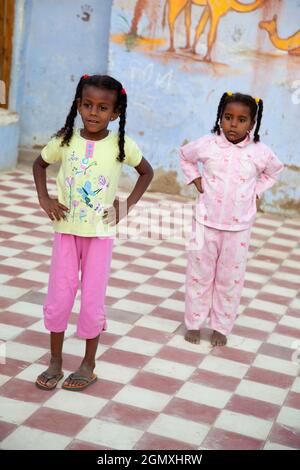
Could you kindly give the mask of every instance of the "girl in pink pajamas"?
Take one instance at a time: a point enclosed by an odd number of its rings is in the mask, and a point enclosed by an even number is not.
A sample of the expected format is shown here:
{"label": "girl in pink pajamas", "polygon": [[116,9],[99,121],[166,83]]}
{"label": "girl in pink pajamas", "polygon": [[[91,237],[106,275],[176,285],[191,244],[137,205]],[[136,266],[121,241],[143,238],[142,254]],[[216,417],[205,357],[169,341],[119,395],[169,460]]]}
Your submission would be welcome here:
{"label": "girl in pink pajamas", "polygon": [[[236,317],[244,282],[251,227],[255,219],[256,211],[256,198],[273,185],[283,166],[271,149],[259,141],[259,132],[264,104],[261,99],[238,93],[227,92],[223,94],[218,107],[216,122],[211,135],[207,135],[180,148],[181,164],[187,184],[193,183],[199,192],[193,224],[193,233],[188,251],[188,262],[186,280],[186,299],[185,324],[187,329],[185,340],[194,343],[200,343],[200,332],[210,313],[210,324],[213,331],[211,342],[213,346],[226,345],[226,337],[231,331]],[[198,168],[198,162],[202,163],[202,177]],[[250,134],[256,122],[253,139]]]}
{"label": "girl in pink pajamas", "polygon": [[[81,391],[96,381],[98,377],[94,373],[96,353],[100,335],[106,328],[105,294],[108,281],[116,225],[121,217],[119,202],[115,197],[123,163],[134,167],[139,175],[136,185],[127,200],[122,216],[127,215],[128,210],[137,203],[148,186],[153,176],[153,170],[134,141],[125,135],[127,95],[121,83],[110,76],[100,75],[83,75],[79,81],[71,108],[64,125],[43,149],[33,166],[33,170],[40,206],[53,222],[55,234],[47,297],[44,304],[44,315],[45,327],[50,331],[51,355],[49,367],[36,378],[36,385],[43,390],[53,390],[63,377],[62,366],[62,351],[64,336],[79,284],[79,271],[81,275],[81,305],[77,323],[77,335],[86,341],[85,354],[77,370],[64,381],[62,388],[68,390]],[[52,198],[48,194],[46,182],[46,168],[54,162],[60,162],[60,167],[57,179],[58,199]],[[119,119],[119,133],[112,132],[108,128],[109,122]],[[82,117],[83,129],[74,128],[77,112]]]}

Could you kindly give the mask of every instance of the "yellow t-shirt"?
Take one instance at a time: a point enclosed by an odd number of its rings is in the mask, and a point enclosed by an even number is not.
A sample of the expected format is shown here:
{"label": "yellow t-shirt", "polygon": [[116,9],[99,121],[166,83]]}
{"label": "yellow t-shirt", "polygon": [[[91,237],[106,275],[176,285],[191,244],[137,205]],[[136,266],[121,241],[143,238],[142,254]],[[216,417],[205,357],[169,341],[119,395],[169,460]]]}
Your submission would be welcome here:
{"label": "yellow t-shirt", "polygon": [[142,157],[142,152],[134,141],[125,135],[125,158],[122,163],[116,159],[119,153],[118,140],[118,135],[110,131],[107,137],[98,141],[91,141],[80,136],[80,129],[76,129],[70,141],[69,146],[65,145],[61,147],[61,138],[54,138],[43,148],[41,155],[44,161],[50,164],[52,163],[61,162],[56,182],[58,191],[58,200],[69,208],[66,220],[54,221],[53,226],[56,232],[92,237],[113,236],[116,232],[116,228],[103,223],[103,215],[104,209],[112,205],[115,198],[123,163],[135,167],[140,164]]}

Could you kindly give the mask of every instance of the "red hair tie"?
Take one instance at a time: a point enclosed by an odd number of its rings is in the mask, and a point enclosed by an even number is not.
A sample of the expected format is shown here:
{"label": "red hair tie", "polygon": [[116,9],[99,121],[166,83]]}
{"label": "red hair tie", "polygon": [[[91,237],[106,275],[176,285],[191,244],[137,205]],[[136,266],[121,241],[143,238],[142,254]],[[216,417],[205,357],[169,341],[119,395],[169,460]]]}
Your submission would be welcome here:
{"label": "red hair tie", "polygon": [[126,91],[123,87],[121,90],[121,94],[126,94]]}
{"label": "red hair tie", "polygon": [[81,77],[84,79],[86,79],[90,77],[90,76],[91,75],[85,74]]}

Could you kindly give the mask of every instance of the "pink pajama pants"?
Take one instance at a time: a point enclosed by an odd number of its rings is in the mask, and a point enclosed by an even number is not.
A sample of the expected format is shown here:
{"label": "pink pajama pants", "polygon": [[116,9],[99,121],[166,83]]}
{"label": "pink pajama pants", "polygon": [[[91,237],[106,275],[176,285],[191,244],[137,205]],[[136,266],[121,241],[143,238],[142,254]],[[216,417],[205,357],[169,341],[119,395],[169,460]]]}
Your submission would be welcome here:
{"label": "pink pajama pants", "polygon": [[55,233],[54,238],[52,257],[47,297],[44,304],[44,317],[45,327],[52,332],[62,332],[66,330],[78,288],[79,283],[78,274],[81,269],[81,306],[77,324],[77,335],[82,338],[87,339],[95,338],[101,331],[106,329],[106,311],[104,303],[109,274],[114,239],[109,237],[83,237],[69,234]]}
{"label": "pink pajama pants", "polygon": [[188,252],[188,260],[186,280],[186,298],[185,323],[188,330],[197,330],[204,326],[210,313],[210,327],[226,336],[231,332],[236,316],[243,288],[250,237],[251,228],[243,231],[224,231],[200,225],[198,245],[195,245],[195,237],[192,237]]}

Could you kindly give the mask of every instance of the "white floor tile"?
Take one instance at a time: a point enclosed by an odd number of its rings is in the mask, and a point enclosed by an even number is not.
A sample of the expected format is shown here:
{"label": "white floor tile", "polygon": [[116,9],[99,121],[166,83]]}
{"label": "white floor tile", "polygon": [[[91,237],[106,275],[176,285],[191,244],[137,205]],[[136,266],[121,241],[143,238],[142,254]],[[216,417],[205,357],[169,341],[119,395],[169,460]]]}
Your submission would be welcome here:
{"label": "white floor tile", "polygon": [[299,339],[300,337],[300,317],[296,317],[288,315],[285,315],[280,319],[279,324],[282,325],[299,330]]}
{"label": "white floor tile", "polygon": [[49,273],[46,273],[38,271],[32,270],[28,270],[30,271],[26,271],[17,276],[19,277],[17,278],[27,279],[25,280],[30,280],[42,283],[48,283],[49,277]]}
{"label": "white floor tile", "polygon": [[[22,252],[21,251],[21,250],[16,249],[12,248],[7,248],[9,247],[2,246],[0,250],[0,252],[1,256],[10,257],[12,257],[17,255]],[[2,231],[2,226],[1,229]]]}
{"label": "white floor tile", "polygon": [[100,379],[104,379],[106,380],[125,384],[131,381],[138,371],[138,369],[128,367],[103,361],[102,361],[100,356],[100,360],[97,360],[96,363],[95,373],[97,374]]}
{"label": "white floor tile", "polygon": [[185,274],[182,274],[169,271],[165,270],[162,270],[156,274],[156,278],[163,279],[180,283],[184,284],[185,282]]}
{"label": "white floor tile", "polygon": [[283,374],[292,375],[297,375],[299,367],[291,361],[289,361],[269,356],[258,354],[255,359],[253,363],[254,366]]}
{"label": "white floor tile", "polygon": [[21,426],[11,433],[7,438],[2,441],[2,448],[6,450],[63,450],[71,442],[72,438],[62,435],[48,432],[37,429],[31,428],[25,426]]}
{"label": "white floor tile", "polygon": [[273,284],[266,284],[261,290],[261,292],[265,292],[277,295],[286,297],[291,298],[295,297],[297,295],[297,291],[293,289],[290,289],[285,287],[281,287],[277,285]]}
{"label": "white floor tile", "polygon": [[189,382],[186,382],[176,394],[177,397],[181,398],[201,404],[218,408],[224,408],[229,399],[230,399],[231,393],[226,391]]}
{"label": "white floor tile", "polygon": [[223,410],[217,419],[214,426],[228,431],[240,434],[254,438],[262,440],[266,439],[272,427],[273,423],[274,422],[261,419],[256,417],[230,411],[227,410]]}
{"label": "white floor tile", "polygon": [[120,322],[113,320],[108,320],[108,323],[107,332],[117,335],[125,335],[132,329],[133,325],[126,323]]}
{"label": "white floor tile", "polygon": [[106,404],[108,401],[102,398],[84,394],[85,393],[80,393],[80,398],[78,392],[74,391],[65,390],[61,389],[55,393],[55,394],[44,403],[44,406],[54,409],[72,413],[88,417],[94,417]]}
{"label": "white floor tile", "polygon": [[145,315],[153,311],[156,307],[154,304],[149,304],[145,303],[141,304],[141,302],[130,300],[129,300],[125,298],[123,299],[118,300],[113,304],[113,308],[117,309]]}
{"label": "white floor tile", "polygon": [[204,359],[198,367],[205,370],[225,375],[230,377],[243,378],[247,371],[249,366],[244,364],[213,356],[208,356],[204,358]]}
{"label": "white floor tile", "polygon": [[114,272],[111,276],[111,278],[124,280],[143,284],[144,283],[152,276],[150,275],[146,275],[138,273],[128,271],[124,270]]}
{"label": "white floor tile", "polygon": [[[11,325],[4,324],[0,323],[0,340],[6,341],[14,339],[17,336],[25,330],[22,328]],[[0,313],[0,317],[1,319],[1,315]]]}
{"label": "white floor tile", "polygon": [[98,445],[120,450],[129,450],[133,448],[136,443],[141,437],[144,432],[133,428],[114,423],[110,423],[102,420],[92,419],[80,432],[76,437],[77,439]]}
{"label": "white floor tile", "polygon": [[148,429],[148,432],[171,439],[177,440],[181,442],[185,442],[191,445],[199,446],[209,431],[209,427],[203,424],[201,424],[188,420],[163,414],[160,414]]}
{"label": "white floor tile", "polygon": [[262,345],[261,341],[243,337],[241,336],[231,334],[231,335],[228,336],[228,346],[236,349],[243,350],[243,351],[256,353],[259,348]]}
{"label": "white floor tile", "polygon": [[6,284],[5,288],[1,288],[1,297],[3,297],[11,299],[17,299],[28,293],[30,289],[21,288],[12,286],[7,286]]}
{"label": "white floor tile", "polygon": [[30,345],[23,344],[11,341],[6,342],[6,357],[9,358],[26,361],[31,362],[35,362],[49,351],[46,349]]}
{"label": "white floor tile", "polygon": [[172,398],[173,396],[162,393],[146,389],[141,387],[137,387],[130,385],[126,385],[114,396],[113,401],[130,405],[158,412],[161,412]]}
{"label": "white floor tile", "polygon": [[245,314],[243,316],[243,314],[238,316],[237,320],[235,322],[236,325],[239,325],[262,331],[268,332],[272,332],[274,329],[277,323],[259,319]]}
{"label": "white floor tile", "polygon": [[170,377],[175,379],[184,380],[188,380],[194,371],[195,367],[166,360],[158,358],[152,358],[144,367],[144,371],[150,372],[161,375]]}
{"label": "white floor tile", "polygon": [[283,335],[276,333],[272,333],[269,337],[267,341],[269,343],[274,344],[279,346],[283,346],[289,348],[291,348],[291,356],[293,355],[294,349],[293,345],[296,339],[296,338],[285,335]]}
{"label": "white floor tile", "polygon": [[25,302],[21,301],[14,304],[13,304],[6,309],[7,310],[11,312],[20,314],[27,315],[34,317],[41,318],[43,317],[43,309],[42,305]]}
{"label": "white floor tile", "polygon": [[268,276],[262,275],[256,273],[250,272],[246,272],[245,276],[245,280],[248,281],[257,282],[255,283],[265,284],[268,280],[269,279]]}
{"label": "white floor tile", "polygon": [[164,269],[164,268],[168,263],[164,261],[162,261],[154,260],[148,257],[149,255],[150,257],[150,252],[147,252],[147,256],[144,256],[142,258],[136,259],[133,262],[133,264],[145,267],[154,268],[152,269],[160,270]]}
{"label": "white floor tile", "polygon": [[157,297],[167,298],[171,296],[175,291],[176,290],[172,289],[160,287],[145,283],[145,284],[139,286],[134,290],[135,292],[146,293],[144,292],[150,293]]}
{"label": "white floor tile", "polygon": [[16,424],[21,424],[38,409],[40,405],[12,399],[0,396],[0,418],[1,420]]}
{"label": "white floor tile", "polygon": [[[300,310],[300,299],[298,298],[294,298],[291,303],[290,306],[291,308]],[[299,265],[300,267],[300,262]],[[299,278],[300,280],[300,277]]]}
{"label": "white floor tile", "polygon": [[282,405],[286,397],[288,390],[277,387],[272,386],[259,383],[254,381],[242,380],[238,386],[235,392],[236,394],[255,399],[260,400],[279,405]]}
{"label": "white floor tile", "polygon": [[128,289],[119,288],[111,286],[108,286],[107,288],[106,295],[110,297],[113,297],[117,299],[127,296],[130,292],[130,290]]}
{"label": "white floor tile", "polygon": [[283,406],[277,418],[277,422],[281,424],[297,430],[300,431],[300,410],[298,409],[285,406]]}
{"label": "white floor tile", "polygon": [[260,251],[259,249],[259,254],[264,256],[268,256],[273,258],[284,259],[289,255],[287,254],[289,253],[278,250],[263,248]]}
{"label": "white floor tile", "polygon": [[274,278],[290,282],[297,283],[295,284],[299,283],[299,275],[285,272],[280,272],[280,271],[273,274]]}
{"label": "white floor tile", "polygon": [[144,327],[157,330],[162,332],[171,333],[175,332],[177,329],[181,324],[180,322],[166,319],[149,315],[146,315],[142,317],[135,323],[135,327],[136,326]]}
{"label": "white floor tile", "polygon": [[297,377],[294,381],[292,387],[291,386],[291,391],[298,393],[300,393],[300,377]]}
{"label": "white floor tile", "polygon": [[162,346],[161,344],[132,337],[122,337],[114,343],[114,348],[117,349],[144,355],[148,356],[152,356],[156,355],[159,350],[160,350]]}
{"label": "white floor tile", "polygon": [[167,309],[174,310],[180,312],[182,312],[182,315],[184,315],[185,307],[185,303],[186,302],[173,299],[166,299],[159,305],[162,307]]}
{"label": "white floor tile", "polygon": [[270,302],[258,299],[254,299],[249,303],[248,308],[258,309],[264,311],[278,315],[282,315],[286,314],[287,306],[279,304],[273,303],[275,302]]}

